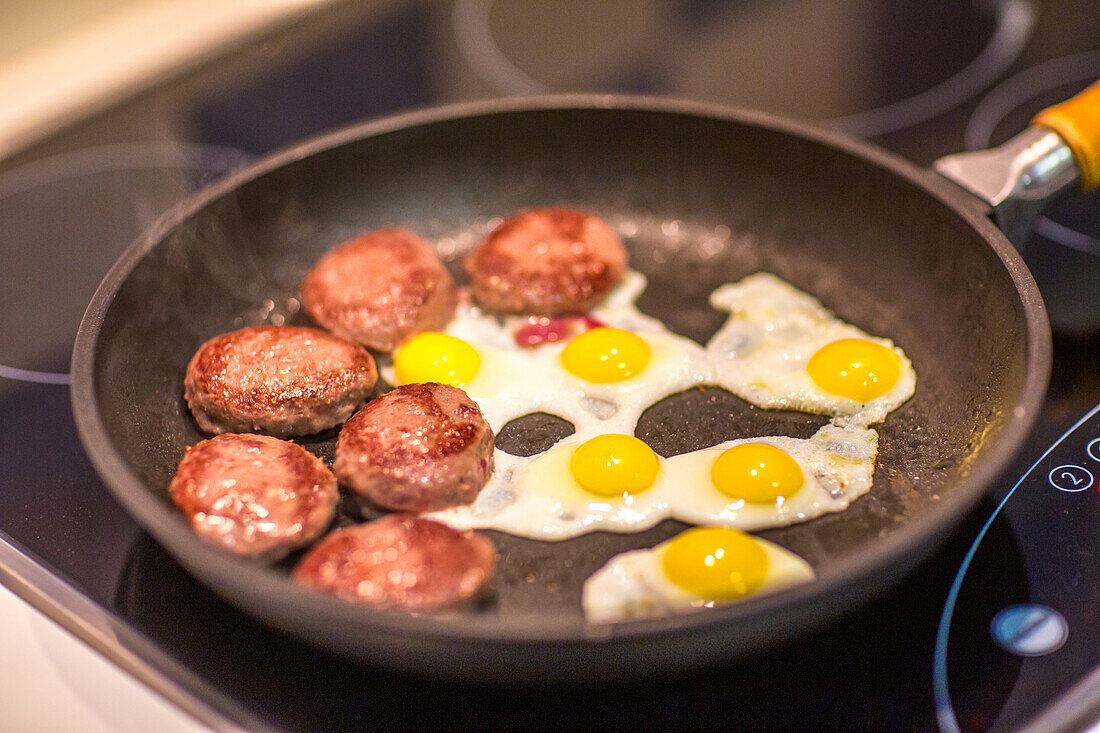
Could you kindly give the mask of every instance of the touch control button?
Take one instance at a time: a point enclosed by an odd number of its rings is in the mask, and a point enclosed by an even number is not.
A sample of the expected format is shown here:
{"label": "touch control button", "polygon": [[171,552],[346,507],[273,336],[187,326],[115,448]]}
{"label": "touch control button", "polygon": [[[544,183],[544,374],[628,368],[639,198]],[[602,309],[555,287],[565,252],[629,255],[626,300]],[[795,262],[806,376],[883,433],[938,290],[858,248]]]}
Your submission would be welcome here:
{"label": "touch control button", "polygon": [[1089,457],[1096,461],[1100,462],[1100,438],[1096,438],[1088,443],[1086,450]]}
{"label": "touch control button", "polygon": [[1004,608],[995,615],[990,626],[990,633],[994,641],[1003,649],[1018,656],[1029,657],[1041,656],[1055,651],[1063,645],[1068,636],[1068,624],[1060,613],[1046,606],[1038,604],[1021,604]]}
{"label": "touch control button", "polygon": [[1066,464],[1052,469],[1048,477],[1052,486],[1057,489],[1068,492],[1080,492],[1090,487],[1093,482],[1093,474],[1083,467],[1071,464]]}

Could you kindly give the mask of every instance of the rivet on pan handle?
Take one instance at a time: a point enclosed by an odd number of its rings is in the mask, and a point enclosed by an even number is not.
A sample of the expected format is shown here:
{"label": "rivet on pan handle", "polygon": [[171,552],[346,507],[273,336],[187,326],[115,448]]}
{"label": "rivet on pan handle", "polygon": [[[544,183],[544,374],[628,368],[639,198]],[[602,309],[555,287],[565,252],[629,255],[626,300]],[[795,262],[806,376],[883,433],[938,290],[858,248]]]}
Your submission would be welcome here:
{"label": "rivet on pan handle", "polygon": [[1100,81],[1069,100],[1045,109],[1033,119],[1032,124],[1046,127],[1055,130],[1073,152],[1079,169],[1083,190],[1088,191],[1100,186]]}
{"label": "rivet on pan handle", "polygon": [[1041,112],[1032,126],[997,148],[948,156],[933,163],[935,170],[979,197],[991,206],[994,219],[1012,242],[1021,249],[1030,236],[1034,223],[1045,208],[1079,180],[1086,190],[1100,184],[1100,82],[1072,99]]}

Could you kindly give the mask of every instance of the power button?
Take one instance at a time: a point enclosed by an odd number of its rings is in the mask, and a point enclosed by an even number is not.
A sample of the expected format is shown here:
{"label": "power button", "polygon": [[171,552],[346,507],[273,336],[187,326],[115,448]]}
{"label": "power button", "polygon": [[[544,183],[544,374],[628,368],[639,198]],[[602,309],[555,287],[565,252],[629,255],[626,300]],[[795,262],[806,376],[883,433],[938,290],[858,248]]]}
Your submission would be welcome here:
{"label": "power button", "polygon": [[1041,656],[1057,650],[1063,645],[1068,636],[1068,625],[1064,617],[1052,608],[1039,604],[1021,604],[1004,608],[994,616],[990,628],[990,633],[994,641],[1005,650],[1015,655],[1027,657]]}

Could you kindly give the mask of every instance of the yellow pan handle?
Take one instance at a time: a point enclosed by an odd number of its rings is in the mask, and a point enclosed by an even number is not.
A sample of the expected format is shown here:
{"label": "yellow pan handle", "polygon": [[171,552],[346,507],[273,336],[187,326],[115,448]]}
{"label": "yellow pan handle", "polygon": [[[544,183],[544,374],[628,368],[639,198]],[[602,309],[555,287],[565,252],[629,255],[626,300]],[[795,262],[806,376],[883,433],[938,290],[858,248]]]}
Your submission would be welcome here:
{"label": "yellow pan handle", "polygon": [[1031,122],[1051,128],[1063,138],[1074,154],[1080,170],[1083,190],[1088,191],[1100,186],[1100,83],[1099,81],[1069,100],[1043,110]]}

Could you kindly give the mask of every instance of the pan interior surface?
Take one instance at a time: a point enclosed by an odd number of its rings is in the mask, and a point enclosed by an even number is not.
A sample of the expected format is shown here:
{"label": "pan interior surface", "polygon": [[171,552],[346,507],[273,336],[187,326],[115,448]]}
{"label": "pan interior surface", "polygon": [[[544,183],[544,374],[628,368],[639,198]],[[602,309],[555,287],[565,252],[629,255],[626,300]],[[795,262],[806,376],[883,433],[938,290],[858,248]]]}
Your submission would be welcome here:
{"label": "pan interior surface", "polygon": [[[611,661],[653,659],[671,653],[673,667],[738,654],[791,636],[818,617],[840,611],[897,579],[950,527],[941,505],[968,508],[982,493],[991,454],[1001,455],[1013,411],[1033,397],[1036,369],[1026,303],[1002,257],[966,217],[891,164],[772,126],[669,109],[510,109],[363,129],[253,171],[182,206],[134,248],[100,294],[101,316],[81,329],[85,342],[95,343],[86,378],[92,404],[76,408],[91,453],[115,494],[189,571],[250,612],[328,648],[374,661],[439,672],[435,652],[466,649],[505,666],[541,641],[543,653],[599,646]],[[917,370],[916,395],[879,425],[879,452],[872,491],[843,512],[760,534],[808,559],[821,579],[805,588],[703,614],[596,631],[584,625],[579,601],[582,582],[617,552],[654,545],[685,526],[667,521],[641,534],[594,533],[562,542],[539,542],[488,532],[499,550],[499,567],[490,602],[447,617],[413,618],[343,606],[291,586],[285,564],[267,568],[224,557],[199,542],[176,514],[165,490],[185,449],[203,439],[182,398],[184,368],[199,344],[215,335],[259,323],[307,323],[296,300],[303,276],[322,253],[363,230],[402,226],[435,243],[461,281],[461,256],[499,219],[527,206],[569,205],[597,213],[624,236],[633,266],[649,279],[638,307],[679,333],[705,343],[724,319],[706,303],[712,289],[757,271],[770,271],[817,297],[841,318],[903,347]],[[674,395],[646,411],[636,433],[665,456],[744,437],[782,434],[807,438],[826,418],[757,409],[716,387]],[[518,452],[552,439],[556,425],[535,418],[506,429],[500,445]],[[331,461],[336,431],[298,441]]]}

